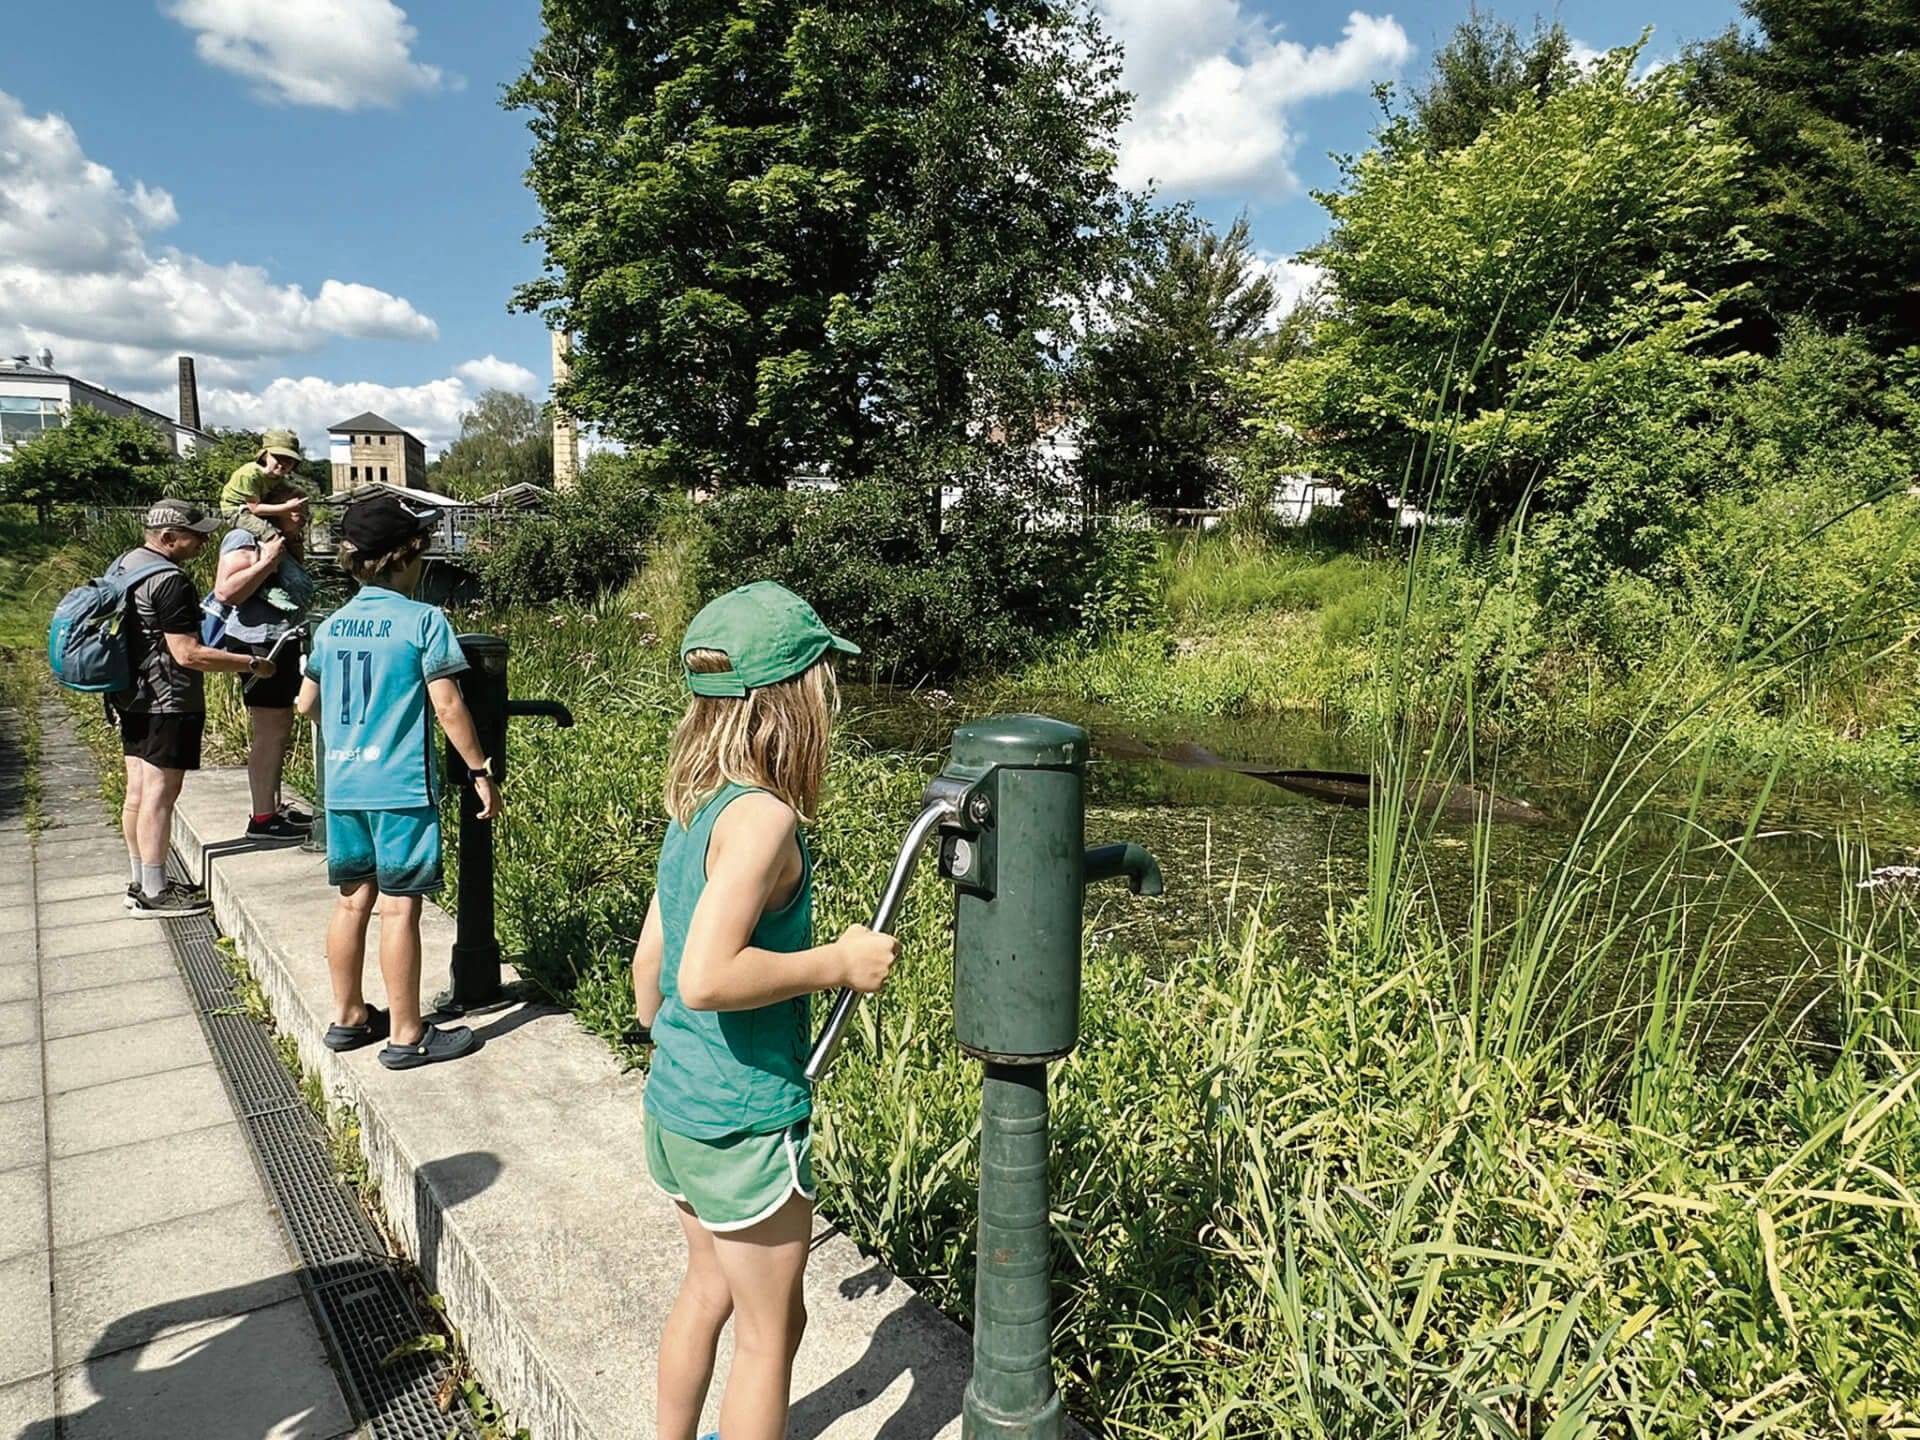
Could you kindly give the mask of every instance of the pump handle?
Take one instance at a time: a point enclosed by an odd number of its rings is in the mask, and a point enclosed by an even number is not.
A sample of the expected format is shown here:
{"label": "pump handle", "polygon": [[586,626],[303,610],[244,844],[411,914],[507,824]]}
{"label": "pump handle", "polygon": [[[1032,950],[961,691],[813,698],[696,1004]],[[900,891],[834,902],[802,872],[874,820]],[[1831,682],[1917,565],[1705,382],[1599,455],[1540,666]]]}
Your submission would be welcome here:
{"label": "pump handle", "polygon": [[[938,824],[958,813],[959,794],[937,782],[928,789],[927,803],[906,834],[870,926],[875,933],[891,933],[898,906],[926,838]],[[810,1084],[819,1084],[838,1048],[861,992],[845,987],[838,992],[829,1017],[818,1037],[803,1072]]]}

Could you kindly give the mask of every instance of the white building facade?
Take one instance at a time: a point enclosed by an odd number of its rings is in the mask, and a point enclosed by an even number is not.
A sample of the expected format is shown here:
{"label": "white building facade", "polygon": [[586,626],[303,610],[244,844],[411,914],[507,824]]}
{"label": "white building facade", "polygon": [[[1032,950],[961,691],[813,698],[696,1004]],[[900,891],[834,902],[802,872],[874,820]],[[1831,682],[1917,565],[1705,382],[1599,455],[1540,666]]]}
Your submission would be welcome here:
{"label": "white building facade", "polygon": [[112,392],[55,369],[51,352],[43,350],[36,356],[0,357],[0,464],[12,458],[13,446],[64,425],[72,405],[84,405],[111,416],[132,416],[150,423],[163,433],[178,454],[185,455],[207,438],[204,432]]}

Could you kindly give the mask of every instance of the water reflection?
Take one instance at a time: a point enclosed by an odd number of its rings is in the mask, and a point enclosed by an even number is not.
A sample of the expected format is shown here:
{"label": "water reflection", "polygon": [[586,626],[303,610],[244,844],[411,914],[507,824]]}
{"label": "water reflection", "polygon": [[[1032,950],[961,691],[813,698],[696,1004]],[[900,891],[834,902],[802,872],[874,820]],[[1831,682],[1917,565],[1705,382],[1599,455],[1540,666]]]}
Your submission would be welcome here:
{"label": "water reflection", "polygon": [[[1543,824],[1492,826],[1484,859],[1485,894],[1496,922],[1511,918],[1523,897],[1565,865],[1598,890],[1603,910],[1635,920],[1624,940],[1658,939],[1719,966],[1709,982],[1728,1034],[1743,1034],[1766,1011],[1816,1009],[1840,948],[1833,936],[1863,864],[1909,861],[1920,838],[1920,812],[1909,798],[1830,783],[1782,782],[1754,818],[1764,776],[1717,772],[1696,792],[1697,766],[1682,766],[1655,786],[1653,766],[1629,792],[1636,798],[1655,788],[1650,804],[1620,803],[1576,844],[1595,797],[1607,788],[1615,755],[1566,746],[1549,752],[1509,752],[1474,777],[1545,812]],[[1097,892],[1090,895],[1090,938],[1147,950],[1184,949],[1202,937],[1234,937],[1254,909],[1307,952],[1323,943],[1328,909],[1366,892],[1370,826],[1366,812],[1327,804],[1226,769],[1200,769],[1139,757],[1194,741],[1228,761],[1292,769],[1366,771],[1369,757],[1355,741],[1301,717],[1129,719],[1084,703],[1032,695],[1023,706],[1086,726],[1097,752],[1089,776],[1088,839],[1137,838],[1157,855],[1168,880],[1165,904],[1140,907]],[[1411,858],[1434,923],[1457,934],[1469,922],[1480,885],[1473,823],[1441,816],[1420,825]],[[937,757],[956,723],[983,711],[963,696],[950,705],[883,690],[852,690],[846,720],[852,732],[880,748]],[[1610,834],[1629,810],[1637,812],[1604,852],[1594,836]],[[1731,851],[1751,831],[1740,859]]]}

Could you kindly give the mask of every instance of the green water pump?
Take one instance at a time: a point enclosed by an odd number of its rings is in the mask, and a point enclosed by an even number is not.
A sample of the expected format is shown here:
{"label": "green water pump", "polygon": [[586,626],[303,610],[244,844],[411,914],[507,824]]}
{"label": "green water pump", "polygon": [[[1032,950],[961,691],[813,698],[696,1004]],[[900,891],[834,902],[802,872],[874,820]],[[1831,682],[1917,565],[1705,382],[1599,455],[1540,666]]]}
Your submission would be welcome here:
{"label": "green water pump", "polygon": [[[922,841],[937,827],[940,873],[955,889],[954,1013],[957,1042],[984,1063],[974,1366],[963,1405],[964,1440],[1054,1440],[1062,1434],[1062,1411],[1051,1368],[1048,1091],[1046,1063],[1069,1054],[1078,1041],[1084,888],[1095,881],[1125,877],[1136,894],[1161,894],[1161,875],[1153,858],[1137,844],[1085,848],[1084,817],[1088,736],[1078,727],[1041,716],[1013,715],[973,722],[955,731],[948,764],[926,791],[925,807],[907,837],[872,927],[886,931]],[[842,992],[806,1070],[816,1082],[829,1063],[857,996]]]}

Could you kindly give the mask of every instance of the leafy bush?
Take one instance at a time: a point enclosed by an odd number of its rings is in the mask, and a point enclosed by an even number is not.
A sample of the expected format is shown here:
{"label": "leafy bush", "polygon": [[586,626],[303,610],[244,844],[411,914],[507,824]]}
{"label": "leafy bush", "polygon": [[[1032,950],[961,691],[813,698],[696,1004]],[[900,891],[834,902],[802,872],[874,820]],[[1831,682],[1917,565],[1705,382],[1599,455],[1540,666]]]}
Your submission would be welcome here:
{"label": "leafy bush", "polygon": [[628,581],[642,569],[650,541],[673,501],[661,488],[658,477],[643,460],[603,452],[588,459],[574,489],[555,493],[545,513],[512,516],[471,545],[462,563],[477,575],[486,599],[494,605],[543,604],[562,598],[585,600]]}
{"label": "leafy bush", "polygon": [[1077,535],[1032,530],[1020,503],[977,486],[946,513],[940,537],[933,532],[929,490],[915,483],[876,478],[833,492],[733,491],[700,509],[705,538],[701,590],[708,595],[751,580],[775,579],[806,597],[834,627],[862,645],[873,674],[904,682],[981,672],[1025,657],[1039,638],[1071,625],[1080,599]]}

